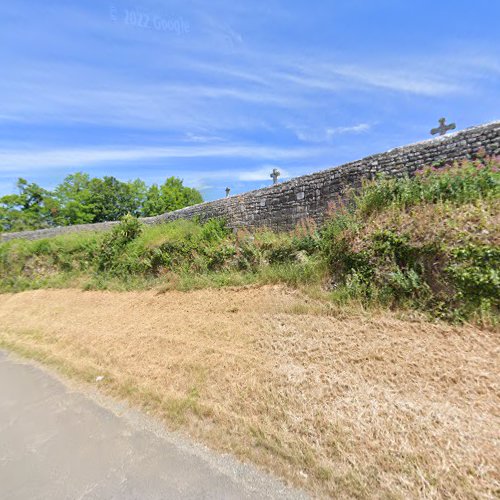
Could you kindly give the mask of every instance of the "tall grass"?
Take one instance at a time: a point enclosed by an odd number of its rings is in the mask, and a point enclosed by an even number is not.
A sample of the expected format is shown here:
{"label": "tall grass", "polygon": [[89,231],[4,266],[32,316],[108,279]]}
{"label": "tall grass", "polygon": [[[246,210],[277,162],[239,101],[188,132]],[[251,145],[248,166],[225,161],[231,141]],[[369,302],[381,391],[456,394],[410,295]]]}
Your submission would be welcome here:
{"label": "tall grass", "polygon": [[390,206],[397,207],[405,210],[413,206],[424,203],[436,203],[444,201],[463,204],[487,197],[498,197],[500,186],[497,175],[499,162],[499,158],[484,158],[472,162],[466,161],[439,168],[433,167],[428,167],[416,172],[416,176],[411,178],[407,177],[402,179],[394,178],[388,179],[380,178],[378,182],[370,182],[365,184],[364,188],[359,194],[354,196],[355,209],[361,217],[367,217]]}
{"label": "tall grass", "polygon": [[414,178],[396,179],[382,179],[366,184],[358,194],[353,197],[353,203],[334,214],[325,226],[322,233],[322,248],[330,273],[335,297],[339,300],[359,300],[366,303],[380,303],[388,307],[413,307],[429,312],[435,316],[451,320],[475,319],[485,323],[498,321],[500,290],[500,229],[498,225],[500,185],[499,158],[458,164],[442,169],[429,168],[419,172]]}
{"label": "tall grass", "polygon": [[279,233],[263,230],[252,233],[246,231],[232,232],[222,220],[210,220],[203,224],[192,221],[181,220],[158,226],[143,226],[134,218],[126,217],[107,234],[87,234],[64,236],[46,240],[33,241],[17,240],[0,245],[0,289],[5,292],[52,286],[66,286],[75,285],[93,288],[127,289],[160,286],[166,289],[179,288],[184,290],[209,286],[215,287],[256,283],[274,283],[281,282],[296,285],[317,280],[320,267],[319,246],[319,234],[314,226],[307,228],[302,227],[291,233]]}

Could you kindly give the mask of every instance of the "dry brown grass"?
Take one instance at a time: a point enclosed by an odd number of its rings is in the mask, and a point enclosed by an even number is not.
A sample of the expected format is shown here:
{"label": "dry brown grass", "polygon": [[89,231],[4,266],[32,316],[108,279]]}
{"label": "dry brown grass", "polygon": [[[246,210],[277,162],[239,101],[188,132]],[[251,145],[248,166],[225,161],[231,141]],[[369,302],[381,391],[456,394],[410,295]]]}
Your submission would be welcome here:
{"label": "dry brown grass", "polygon": [[354,243],[354,247],[358,252],[362,247],[362,241],[373,237],[376,232],[389,229],[402,234],[411,234],[414,244],[428,244],[433,241],[454,246],[468,244],[500,246],[500,199],[489,199],[487,200],[477,200],[473,203],[462,204],[459,208],[449,203],[423,204],[415,206],[408,210],[402,210],[398,207],[393,207],[381,213],[376,214],[364,228],[359,237]]}
{"label": "dry brown grass", "polygon": [[102,389],[125,398],[164,418],[171,427],[181,428],[219,450],[229,451],[264,467],[319,496],[346,498],[492,498],[500,494],[499,477],[499,341],[496,334],[472,328],[397,319],[396,315],[360,312],[338,315],[294,291],[279,287],[265,287],[164,293],[146,292],[113,293],[70,290],[36,291],[0,296],[0,345],[53,365],[67,374],[90,382],[103,374]]}

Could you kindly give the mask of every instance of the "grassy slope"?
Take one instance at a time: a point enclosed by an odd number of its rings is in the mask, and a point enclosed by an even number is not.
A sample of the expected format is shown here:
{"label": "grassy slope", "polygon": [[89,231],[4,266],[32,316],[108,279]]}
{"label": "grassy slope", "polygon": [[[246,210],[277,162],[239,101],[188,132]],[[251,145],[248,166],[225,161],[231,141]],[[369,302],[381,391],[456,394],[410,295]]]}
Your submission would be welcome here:
{"label": "grassy slope", "polygon": [[356,209],[338,214],[331,220],[323,236],[329,242],[324,250],[338,288],[338,297],[357,298],[393,306],[417,308],[448,320],[472,318],[484,323],[493,322],[498,314],[500,291],[500,175],[498,171],[498,160],[485,160],[437,171],[430,169],[422,172],[414,179],[384,181],[367,185],[356,201]]}
{"label": "grassy slope", "polygon": [[500,198],[498,160],[487,159],[435,171],[429,168],[413,179],[383,180],[367,184],[349,208],[336,211],[320,232],[313,224],[305,222],[290,233],[228,231],[220,221],[213,220],[203,225],[187,221],[179,221],[161,226],[142,228],[131,218],[109,234],[85,233],[32,242],[18,241],[0,244],[0,292],[19,291],[36,288],[77,286],[87,289],[109,289],[128,290],[155,287],[184,290],[232,285],[282,283],[302,287],[316,288],[317,295],[331,289],[330,298],[342,302],[355,300],[364,304],[381,304],[387,307],[416,308],[435,316],[450,320],[473,319],[488,324],[495,321],[499,306],[500,284],[499,216]]}

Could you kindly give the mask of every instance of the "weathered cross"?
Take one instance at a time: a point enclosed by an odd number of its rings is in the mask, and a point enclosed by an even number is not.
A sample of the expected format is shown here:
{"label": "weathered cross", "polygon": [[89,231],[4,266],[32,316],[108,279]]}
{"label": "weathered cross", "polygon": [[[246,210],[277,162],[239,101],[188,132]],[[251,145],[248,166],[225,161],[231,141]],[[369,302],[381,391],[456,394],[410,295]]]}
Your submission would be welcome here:
{"label": "weathered cross", "polygon": [[230,193],[230,188],[228,187],[227,186],[225,190],[226,196],[227,197],[228,197]]}
{"label": "weathered cross", "polygon": [[456,128],[456,124],[452,123],[448,125],[446,125],[446,118],[442,118],[440,119],[439,120],[440,126],[431,130],[431,134],[433,135],[440,134],[441,136],[445,135],[448,131],[453,130]]}
{"label": "weathered cross", "polygon": [[279,176],[280,176],[280,173],[275,167],[270,175],[270,176],[273,180],[273,184],[276,184]]}

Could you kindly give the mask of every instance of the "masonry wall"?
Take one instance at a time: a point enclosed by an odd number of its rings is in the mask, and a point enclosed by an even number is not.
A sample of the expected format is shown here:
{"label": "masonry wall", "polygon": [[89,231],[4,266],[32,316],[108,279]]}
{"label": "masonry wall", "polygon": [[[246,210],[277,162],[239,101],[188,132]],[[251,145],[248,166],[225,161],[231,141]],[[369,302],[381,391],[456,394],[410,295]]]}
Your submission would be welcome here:
{"label": "masonry wall", "polygon": [[[140,219],[147,224],[158,224],[182,218],[188,219],[197,216],[202,220],[217,217],[225,218],[230,227],[256,228],[264,226],[279,230],[292,229],[302,218],[311,218],[321,223],[329,209],[334,206],[350,187],[360,185],[363,178],[372,178],[379,174],[394,176],[412,175],[417,170],[426,165],[442,166],[461,159],[474,159],[480,150],[484,150],[487,155],[500,156],[500,121],[471,128],[445,136],[398,148],[353,162],[312,174],[300,177],[266,188],[197,205],[154,217]],[[0,235],[1,240],[5,241],[16,238],[39,239],[72,232],[87,231],[100,231],[110,229],[116,222],[80,225]]]}

